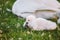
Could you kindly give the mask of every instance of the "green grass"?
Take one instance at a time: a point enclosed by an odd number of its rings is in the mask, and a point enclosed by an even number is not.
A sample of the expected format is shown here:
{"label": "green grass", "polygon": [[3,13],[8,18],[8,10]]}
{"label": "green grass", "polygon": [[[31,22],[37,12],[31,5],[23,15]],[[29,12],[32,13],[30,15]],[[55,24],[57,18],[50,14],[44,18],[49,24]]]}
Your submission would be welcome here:
{"label": "green grass", "polygon": [[[24,29],[23,26],[22,26],[25,20],[22,18],[20,18],[15,15],[11,12],[9,12],[5,9],[9,8],[10,10],[15,0],[0,0],[0,40],[60,40],[60,26],[57,26],[59,27],[55,30],[51,31],[43,30],[45,31],[33,31],[28,29]],[[1,32],[2,30],[2,34]]]}

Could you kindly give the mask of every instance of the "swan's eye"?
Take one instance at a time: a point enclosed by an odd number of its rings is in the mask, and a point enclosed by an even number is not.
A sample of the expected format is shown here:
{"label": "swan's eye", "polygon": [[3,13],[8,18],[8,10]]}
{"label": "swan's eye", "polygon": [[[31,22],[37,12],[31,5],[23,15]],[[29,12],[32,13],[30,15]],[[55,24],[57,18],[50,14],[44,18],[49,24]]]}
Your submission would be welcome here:
{"label": "swan's eye", "polygon": [[28,21],[30,21],[29,19]]}

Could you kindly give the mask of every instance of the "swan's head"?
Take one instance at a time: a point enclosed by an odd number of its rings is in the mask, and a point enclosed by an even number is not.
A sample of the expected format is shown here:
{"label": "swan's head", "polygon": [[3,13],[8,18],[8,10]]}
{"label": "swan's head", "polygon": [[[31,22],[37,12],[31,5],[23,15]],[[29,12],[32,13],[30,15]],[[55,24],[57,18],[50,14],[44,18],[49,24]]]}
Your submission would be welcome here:
{"label": "swan's head", "polygon": [[26,17],[26,22],[29,22],[35,20],[37,18],[33,15],[29,15],[31,16]]}
{"label": "swan's head", "polygon": [[24,28],[28,27],[28,24],[32,22],[32,21],[36,19],[37,18],[33,15],[29,15],[31,16],[26,17],[26,21],[24,22],[23,27],[26,27]]}

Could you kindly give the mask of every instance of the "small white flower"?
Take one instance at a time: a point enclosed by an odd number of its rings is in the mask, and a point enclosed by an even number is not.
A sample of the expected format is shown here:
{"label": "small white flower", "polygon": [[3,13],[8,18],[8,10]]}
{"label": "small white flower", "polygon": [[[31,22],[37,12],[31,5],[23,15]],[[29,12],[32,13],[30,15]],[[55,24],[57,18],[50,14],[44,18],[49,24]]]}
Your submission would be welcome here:
{"label": "small white flower", "polygon": [[48,36],[51,38],[51,35]]}
{"label": "small white flower", "polygon": [[44,31],[41,35],[42,36],[46,35],[45,34]]}
{"label": "small white flower", "polygon": [[4,25],[3,21],[1,24],[2,25]]}
{"label": "small white flower", "polygon": [[7,26],[7,28],[10,28],[10,26]]}
{"label": "small white flower", "polygon": [[20,23],[17,23],[16,26],[16,28],[20,27]]}
{"label": "small white flower", "polygon": [[27,34],[31,34],[28,30],[27,33]]}
{"label": "small white flower", "polygon": [[8,39],[11,40],[15,40],[12,38]]}
{"label": "small white flower", "polygon": [[10,2],[8,1],[6,1],[5,4],[6,5]]}
{"label": "small white flower", "polygon": [[18,38],[18,40],[22,40],[22,38]]}

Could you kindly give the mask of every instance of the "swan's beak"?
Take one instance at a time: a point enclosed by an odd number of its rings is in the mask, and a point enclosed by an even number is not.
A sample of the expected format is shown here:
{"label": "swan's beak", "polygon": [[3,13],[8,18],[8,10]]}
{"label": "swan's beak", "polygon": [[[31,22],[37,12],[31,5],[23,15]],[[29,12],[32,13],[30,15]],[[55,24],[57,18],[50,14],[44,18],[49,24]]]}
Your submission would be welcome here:
{"label": "swan's beak", "polygon": [[23,25],[24,28],[28,28],[28,22],[25,22]]}

